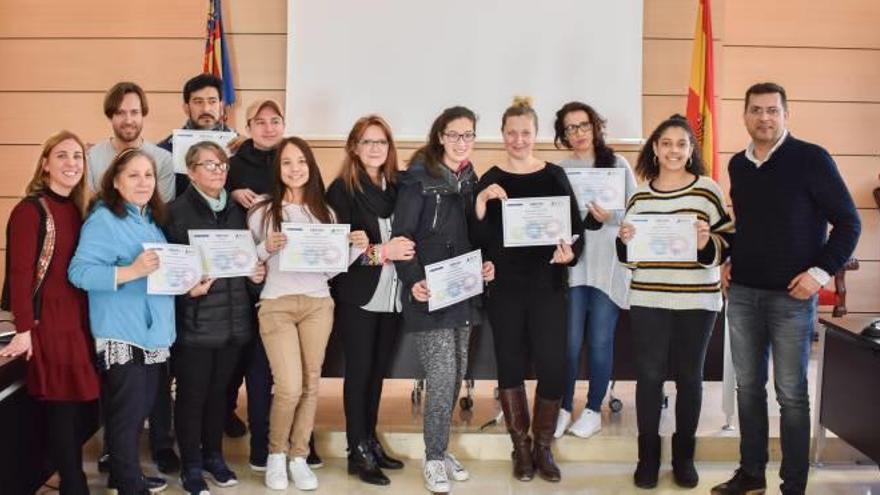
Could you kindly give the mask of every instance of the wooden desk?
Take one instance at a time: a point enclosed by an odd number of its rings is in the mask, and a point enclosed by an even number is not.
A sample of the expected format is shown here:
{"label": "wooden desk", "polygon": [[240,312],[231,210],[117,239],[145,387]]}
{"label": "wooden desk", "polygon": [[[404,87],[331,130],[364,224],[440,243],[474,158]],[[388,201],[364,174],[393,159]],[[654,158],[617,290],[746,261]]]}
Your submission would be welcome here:
{"label": "wooden desk", "polygon": [[[12,495],[33,494],[53,472],[48,459],[47,440],[45,429],[44,413],[38,402],[34,400],[28,395],[24,386],[26,367],[26,360],[20,358],[0,358],[0,493]],[[7,322],[0,322],[0,331],[11,329],[12,325]]]}
{"label": "wooden desk", "polygon": [[816,389],[816,412],[813,423],[813,458],[815,463],[821,463],[821,454],[825,442],[826,428],[880,465],[880,339],[871,339],[860,335],[861,330],[880,315],[847,315],[839,318],[827,316],[820,317],[820,329],[819,362]]}

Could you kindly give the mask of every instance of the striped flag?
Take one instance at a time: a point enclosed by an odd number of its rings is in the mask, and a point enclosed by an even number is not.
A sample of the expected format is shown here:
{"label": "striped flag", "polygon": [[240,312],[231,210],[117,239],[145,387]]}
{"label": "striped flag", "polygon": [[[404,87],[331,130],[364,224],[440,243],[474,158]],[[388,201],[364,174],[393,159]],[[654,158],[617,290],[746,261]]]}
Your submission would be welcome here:
{"label": "striped flag", "polygon": [[223,101],[225,105],[230,106],[235,102],[235,92],[231,67],[223,30],[221,0],[209,0],[210,4],[208,13],[206,39],[203,67],[203,72],[212,74],[220,78],[223,82]]}
{"label": "striped flag", "polygon": [[694,40],[691,67],[691,74],[688,92],[687,108],[686,113],[687,119],[695,131],[706,167],[707,174],[717,181],[720,167],[718,156],[715,98],[715,87],[713,45],[710,0],[699,0],[699,5]]}

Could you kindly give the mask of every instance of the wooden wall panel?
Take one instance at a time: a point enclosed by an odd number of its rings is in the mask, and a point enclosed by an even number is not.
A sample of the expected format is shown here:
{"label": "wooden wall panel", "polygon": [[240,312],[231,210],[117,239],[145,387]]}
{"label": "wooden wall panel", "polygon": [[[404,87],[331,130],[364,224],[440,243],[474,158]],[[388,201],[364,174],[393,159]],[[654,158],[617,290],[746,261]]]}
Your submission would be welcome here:
{"label": "wooden wall panel", "polygon": [[[201,71],[204,43],[201,39],[0,39],[0,60],[4,60],[5,68],[0,74],[0,91],[105,91],[118,81],[129,80],[136,82],[148,91],[180,92],[185,81]],[[285,35],[263,35],[243,34],[229,36],[230,50],[237,70],[234,72],[236,87],[244,89],[283,89],[285,85]],[[51,59],[53,63],[35,63]]]}
{"label": "wooden wall panel", "polygon": [[847,305],[850,312],[875,313],[880,313],[880,262],[874,261],[860,262],[860,270],[848,272],[846,276],[847,290]]}
{"label": "wooden wall panel", "polygon": [[6,222],[14,206],[19,202],[20,198],[0,198],[0,218],[3,222],[4,228],[0,230],[0,248],[6,249]]}
{"label": "wooden wall panel", "polygon": [[282,34],[287,32],[287,0],[259,0],[259,2],[234,0],[224,3],[224,19],[229,33],[274,34]]}
{"label": "wooden wall panel", "polygon": [[207,2],[198,0],[152,0],[148,2],[109,0],[83,0],[69,1],[47,0],[3,0],[0,4],[0,37],[45,38],[145,38],[204,37]]}
{"label": "wooden wall panel", "polygon": [[725,64],[722,81],[716,89],[726,98],[742,98],[747,88],[759,79],[774,81],[784,86],[790,99],[797,100],[824,101],[880,102],[880,50],[846,50],[838,49],[739,47],[724,48]]}
{"label": "wooden wall panel", "polygon": [[[880,155],[880,143],[877,138],[877,131],[880,127],[880,104],[792,101],[789,106],[791,115],[789,127],[797,137],[820,144],[834,154],[863,155]],[[749,139],[742,122],[743,106],[743,99],[729,100],[722,101],[720,121],[723,130],[720,137],[720,150],[724,152],[734,152],[744,148]]]}
{"label": "wooden wall panel", "polygon": [[[693,0],[644,0],[643,5],[643,36],[647,39],[692,39],[694,34],[698,3]],[[723,19],[725,2],[716,0],[712,4],[712,12],[713,38],[717,40],[723,37],[724,25]]]}
{"label": "wooden wall panel", "polygon": [[[880,261],[880,212],[875,208],[871,209],[860,209],[859,212],[862,223],[862,230],[860,240],[854,255],[857,259],[867,261]],[[877,297],[880,299],[880,292]]]}
{"label": "wooden wall panel", "polygon": [[[32,176],[41,147],[32,145],[16,146],[5,145],[0,147],[0,178],[0,197],[15,197],[22,196],[26,185]],[[0,224],[5,226],[5,218],[2,218]]]}
{"label": "wooden wall panel", "polygon": [[826,2],[818,2],[806,0],[732,0],[725,2],[725,43],[732,45],[835,47],[880,48],[880,10],[875,0],[838,0]]}
{"label": "wooden wall panel", "polygon": [[[690,77],[690,69],[692,46],[692,40],[656,39],[645,39],[643,43],[643,95],[675,95],[686,96]],[[716,64],[721,65],[723,56],[722,45],[717,40],[714,45]]]}

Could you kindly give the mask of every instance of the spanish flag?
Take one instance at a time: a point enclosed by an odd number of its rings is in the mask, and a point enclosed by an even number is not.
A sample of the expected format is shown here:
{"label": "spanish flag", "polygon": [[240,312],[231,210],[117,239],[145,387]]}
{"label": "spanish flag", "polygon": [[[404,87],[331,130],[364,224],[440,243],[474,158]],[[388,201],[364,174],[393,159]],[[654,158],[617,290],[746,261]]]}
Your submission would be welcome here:
{"label": "spanish flag", "polygon": [[203,73],[210,73],[220,78],[223,82],[223,101],[225,105],[230,106],[235,102],[235,94],[231,66],[223,30],[221,0],[209,0],[209,6],[203,68]]}
{"label": "spanish flag", "polygon": [[706,168],[707,174],[717,181],[720,167],[718,156],[715,99],[713,41],[711,22],[711,0],[698,0],[699,4],[694,39],[686,115],[689,122],[696,134]]}

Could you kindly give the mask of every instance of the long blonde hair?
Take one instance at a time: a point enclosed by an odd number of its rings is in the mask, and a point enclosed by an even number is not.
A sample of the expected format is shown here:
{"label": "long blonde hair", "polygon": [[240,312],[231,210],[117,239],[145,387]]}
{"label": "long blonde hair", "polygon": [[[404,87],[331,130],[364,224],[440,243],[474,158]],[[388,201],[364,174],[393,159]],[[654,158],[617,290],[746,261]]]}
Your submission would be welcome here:
{"label": "long blonde hair", "polygon": [[46,192],[49,188],[49,179],[48,174],[43,168],[52,150],[61,142],[72,139],[79,145],[83,153],[83,174],[76,186],[72,190],[69,197],[74,203],[79,211],[84,215],[88,206],[89,198],[89,190],[86,183],[88,170],[86,159],[86,150],[83,142],[77,135],[67,130],[62,130],[50,135],[44,143],[32,178],[25,189],[25,193],[28,197]]}

